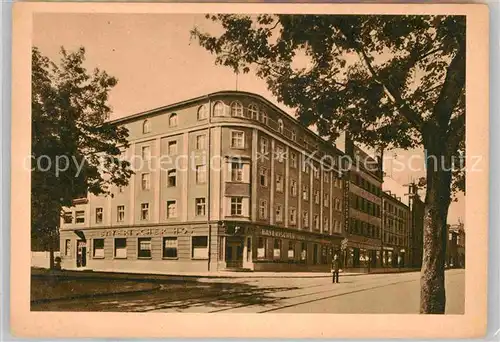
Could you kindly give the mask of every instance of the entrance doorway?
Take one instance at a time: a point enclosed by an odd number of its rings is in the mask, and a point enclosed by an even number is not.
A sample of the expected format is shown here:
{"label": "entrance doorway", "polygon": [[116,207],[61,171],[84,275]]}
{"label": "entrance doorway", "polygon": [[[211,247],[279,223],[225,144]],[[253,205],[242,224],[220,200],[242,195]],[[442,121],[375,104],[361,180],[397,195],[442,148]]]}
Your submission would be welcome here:
{"label": "entrance doorway", "polygon": [[226,244],[226,268],[243,268],[243,252],[244,242],[241,237],[227,237]]}
{"label": "entrance doorway", "polygon": [[86,240],[77,240],[77,245],[76,266],[79,267],[86,267],[86,259],[87,251]]}

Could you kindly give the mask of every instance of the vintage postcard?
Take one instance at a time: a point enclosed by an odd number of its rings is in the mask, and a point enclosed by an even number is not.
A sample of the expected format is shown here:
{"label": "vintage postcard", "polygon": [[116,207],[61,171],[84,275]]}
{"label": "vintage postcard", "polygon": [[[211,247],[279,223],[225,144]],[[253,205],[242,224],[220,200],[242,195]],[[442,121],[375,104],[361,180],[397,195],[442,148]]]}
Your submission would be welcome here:
{"label": "vintage postcard", "polygon": [[480,337],[486,333],[488,185],[488,8],[483,5],[194,4],[48,3],[14,3],[13,17],[12,208],[11,321],[14,335],[36,337],[136,337],[387,338]]}

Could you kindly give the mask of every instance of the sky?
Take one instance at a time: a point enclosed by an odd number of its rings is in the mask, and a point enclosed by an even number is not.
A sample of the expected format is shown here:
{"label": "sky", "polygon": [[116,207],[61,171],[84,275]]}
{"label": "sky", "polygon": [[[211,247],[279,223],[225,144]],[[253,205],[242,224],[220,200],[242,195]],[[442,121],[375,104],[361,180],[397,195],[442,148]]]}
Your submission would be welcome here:
{"label": "sky", "polygon": [[[38,47],[43,54],[55,61],[59,60],[59,53],[61,46],[70,51],[83,46],[86,50],[86,67],[91,70],[97,67],[118,79],[118,84],[111,90],[109,102],[113,110],[111,120],[202,95],[222,90],[240,90],[259,94],[275,104],[289,114],[293,116],[293,110],[278,102],[274,96],[267,90],[265,82],[252,73],[236,76],[229,68],[215,65],[215,57],[199,46],[196,41],[190,39],[190,30],[196,26],[211,32],[218,32],[219,28],[204,18],[203,14],[69,14],[36,13],[33,19],[33,44]],[[404,198],[405,189],[402,185],[426,175],[423,165],[423,150],[392,150],[384,154],[394,160],[385,160],[384,167],[387,175],[383,190],[391,190]],[[451,203],[449,212],[448,223],[453,224],[460,220],[465,221],[465,197],[460,193],[458,202]],[[398,168],[398,163],[407,161],[414,157],[412,164],[417,171]]]}

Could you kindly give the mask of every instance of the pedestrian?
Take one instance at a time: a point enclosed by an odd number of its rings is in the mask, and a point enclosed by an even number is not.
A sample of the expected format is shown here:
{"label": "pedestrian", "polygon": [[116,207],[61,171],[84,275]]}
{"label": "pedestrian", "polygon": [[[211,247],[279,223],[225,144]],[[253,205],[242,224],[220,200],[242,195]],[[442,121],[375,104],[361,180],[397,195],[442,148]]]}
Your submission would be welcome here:
{"label": "pedestrian", "polygon": [[332,275],[332,283],[339,283],[339,275],[340,263],[338,259],[338,256],[335,254],[332,261],[332,270],[331,268]]}

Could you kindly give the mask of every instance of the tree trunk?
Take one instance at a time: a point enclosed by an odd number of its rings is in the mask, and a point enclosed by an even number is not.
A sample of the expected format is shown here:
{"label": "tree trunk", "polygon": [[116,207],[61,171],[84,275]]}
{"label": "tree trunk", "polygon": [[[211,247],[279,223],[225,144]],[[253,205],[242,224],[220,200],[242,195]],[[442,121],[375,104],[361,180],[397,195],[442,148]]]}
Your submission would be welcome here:
{"label": "tree trunk", "polygon": [[[441,141],[434,141],[433,148],[427,149],[426,161],[427,173],[427,188],[425,202],[423,248],[423,256],[421,276],[420,313],[429,314],[444,314],[446,302],[445,289],[445,254],[447,238],[447,218],[450,201],[451,191],[451,175],[449,159],[445,149],[445,144]],[[441,137],[435,140],[440,140]]]}
{"label": "tree trunk", "polygon": [[51,235],[50,233],[49,250],[50,266],[50,270],[51,270],[55,269],[55,265],[54,250],[54,241],[52,233]]}

